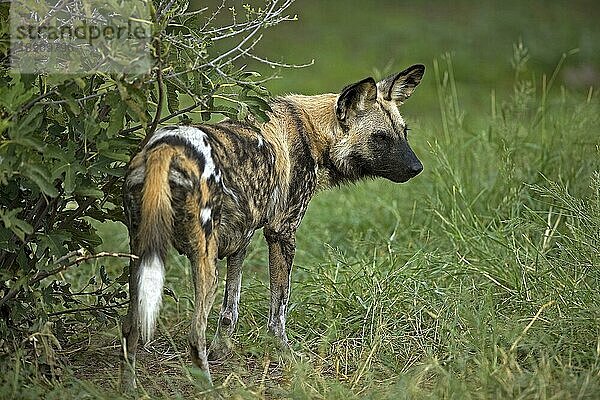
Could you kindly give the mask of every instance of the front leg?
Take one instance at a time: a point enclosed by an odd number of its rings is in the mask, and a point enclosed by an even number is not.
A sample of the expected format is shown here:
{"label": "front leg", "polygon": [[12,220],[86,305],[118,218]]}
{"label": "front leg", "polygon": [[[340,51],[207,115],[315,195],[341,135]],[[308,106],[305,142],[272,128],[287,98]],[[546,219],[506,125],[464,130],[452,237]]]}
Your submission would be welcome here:
{"label": "front leg", "polygon": [[289,301],[291,272],[295,250],[295,231],[279,231],[265,227],[264,230],[264,235],[268,244],[269,254],[269,266],[271,298],[269,315],[268,330],[279,340],[282,347],[289,348],[285,327],[287,306]]}

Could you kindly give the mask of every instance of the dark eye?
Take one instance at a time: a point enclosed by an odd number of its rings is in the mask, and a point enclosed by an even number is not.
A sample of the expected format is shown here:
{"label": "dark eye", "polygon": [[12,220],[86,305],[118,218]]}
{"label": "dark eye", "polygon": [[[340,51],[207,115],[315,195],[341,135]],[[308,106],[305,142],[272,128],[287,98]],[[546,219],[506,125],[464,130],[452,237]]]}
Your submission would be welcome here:
{"label": "dark eye", "polygon": [[382,141],[387,140],[389,136],[388,136],[386,132],[384,131],[378,130],[380,131],[375,131],[373,134],[374,139]]}

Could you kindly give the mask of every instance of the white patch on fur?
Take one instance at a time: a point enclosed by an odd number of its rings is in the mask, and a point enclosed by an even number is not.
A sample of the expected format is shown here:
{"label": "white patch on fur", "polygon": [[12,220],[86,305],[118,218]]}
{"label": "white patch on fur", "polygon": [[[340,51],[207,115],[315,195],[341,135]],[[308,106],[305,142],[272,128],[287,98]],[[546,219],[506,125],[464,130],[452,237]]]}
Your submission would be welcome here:
{"label": "white patch on fur", "polygon": [[237,196],[235,192],[226,186],[224,182],[221,182],[222,187],[224,192],[225,193],[233,199],[236,203],[237,204],[239,204],[239,201]]}
{"label": "white patch on fur", "polygon": [[350,173],[350,167],[348,164],[348,158],[351,153],[351,147],[348,143],[348,138],[343,138],[337,143],[332,146],[332,158],[334,163],[342,172],[347,174]]}
{"label": "white patch on fur", "polygon": [[172,168],[169,172],[169,180],[174,183],[181,186],[187,186],[191,188],[192,186],[192,181],[184,176],[182,173]]}
{"label": "white patch on fur", "polygon": [[162,295],[165,273],[163,263],[159,256],[154,253],[141,259],[138,276],[138,311],[141,337],[143,343],[147,343],[152,337],[156,324],[162,300]]}
{"label": "white patch on fur", "polygon": [[211,218],[211,209],[209,208],[202,208],[200,215],[202,223],[203,224],[207,223]]}
{"label": "white patch on fur", "polygon": [[172,136],[176,136],[184,139],[199,153],[203,155],[205,163],[202,178],[207,179],[214,175],[216,182],[220,181],[220,174],[216,171],[216,167],[212,155],[211,147],[208,143],[207,134],[203,131],[195,127],[189,126],[178,126],[177,129],[161,129],[156,132],[148,142],[148,146],[165,137]]}
{"label": "white patch on fur", "polygon": [[177,127],[177,129],[172,129],[172,127],[165,127],[156,131],[152,137],[151,137],[146,146],[148,147],[155,143],[156,142],[161,139],[168,136],[180,136],[179,132],[180,128],[181,127]]}
{"label": "white patch on fur", "polygon": [[281,201],[281,191],[279,187],[275,187],[275,188],[272,193],[271,198],[272,202],[275,207],[278,206]]}

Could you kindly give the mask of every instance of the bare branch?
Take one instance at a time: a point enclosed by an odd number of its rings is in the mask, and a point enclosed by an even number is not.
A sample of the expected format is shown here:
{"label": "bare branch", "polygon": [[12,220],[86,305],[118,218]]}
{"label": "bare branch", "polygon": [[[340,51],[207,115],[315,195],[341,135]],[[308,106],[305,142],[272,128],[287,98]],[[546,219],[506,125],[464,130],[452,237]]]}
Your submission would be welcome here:
{"label": "bare branch", "polygon": [[303,68],[314,65],[315,60],[313,58],[309,63],[301,64],[289,64],[278,62],[271,61],[267,59],[259,57],[251,53],[247,49],[243,51],[243,55],[247,56],[258,61],[262,63],[273,67],[290,68]]}
{"label": "bare branch", "polygon": [[147,142],[148,142],[155,132],[161,116],[164,96],[164,92],[162,74],[162,65],[160,37],[158,36],[154,39],[155,47],[157,64],[157,68],[156,72],[158,89],[158,98],[157,102],[155,115],[153,120],[146,134],[145,138],[141,141],[140,147],[144,147]]}
{"label": "bare branch", "polygon": [[[184,72],[174,72],[164,77],[166,78],[175,77],[195,70],[199,70],[208,67],[214,68],[222,77],[227,75],[221,70],[225,66],[231,64],[241,57],[248,54],[260,40],[261,36],[257,39],[253,40],[251,44],[247,46],[245,45],[262,29],[274,25],[280,21],[290,19],[290,16],[280,16],[293,2],[293,0],[287,0],[279,6],[279,0],[274,0],[258,21],[254,21],[243,23],[239,23],[235,22],[231,25],[213,30],[207,30],[209,23],[205,24],[197,39],[202,40],[204,36],[226,31],[230,31],[229,33],[210,39],[214,41],[224,38],[238,35],[243,32],[248,32],[236,45],[209,61],[204,61]],[[216,13],[224,7],[224,3],[214,12]],[[214,19],[215,14],[208,20]],[[196,35],[192,31],[191,35]]]}
{"label": "bare branch", "polygon": [[206,27],[210,25],[215,19],[225,6],[226,1],[224,0],[222,0],[221,4],[217,7],[217,8],[207,20],[205,24],[201,29],[201,31],[204,31]]}
{"label": "bare branch", "polygon": [[129,300],[127,300],[116,304],[99,306],[93,306],[74,309],[69,309],[51,313],[48,314],[48,316],[55,316],[74,313],[93,311],[100,310],[115,308],[119,308],[129,304]]}
{"label": "bare branch", "polygon": [[[126,253],[101,252],[96,254],[80,255],[70,262],[48,271],[38,271],[28,282],[29,286],[34,285],[47,277],[52,276],[64,271],[70,267],[81,264],[83,262],[98,258],[107,257],[116,257],[134,259],[138,259],[138,256],[132,254]],[[23,286],[13,286],[5,296],[0,301],[0,307],[2,307],[6,302],[14,297],[23,290]],[[72,252],[66,255],[71,257],[85,252],[85,250],[77,250],[79,251]],[[59,261],[63,262],[67,260],[66,256],[62,256],[57,262]]]}

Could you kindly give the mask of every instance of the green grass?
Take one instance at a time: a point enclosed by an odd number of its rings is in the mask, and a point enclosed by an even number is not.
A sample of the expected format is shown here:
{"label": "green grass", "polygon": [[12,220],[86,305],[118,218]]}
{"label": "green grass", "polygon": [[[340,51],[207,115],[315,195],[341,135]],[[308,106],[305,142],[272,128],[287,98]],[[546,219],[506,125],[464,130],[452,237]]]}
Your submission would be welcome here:
{"label": "green grass", "polygon": [[[309,93],[333,91],[378,69],[396,69],[416,61],[428,64],[426,80],[407,104],[405,114],[412,127],[410,140],[426,167],[422,175],[404,186],[376,180],[320,194],[313,201],[298,234],[288,331],[295,354],[289,358],[273,350],[265,330],[268,301],[266,250],[259,234],[245,264],[240,323],[235,335],[237,353],[225,363],[212,366],[216,389],[204,389],[188,359],[186,343],[192,308],[190,276],[186,260],[173,255],[166,283],[178,301],[166,296],[157,339],[140,355],[139,368],[143,392],[150,398],[201,398],[210,395],[226,398],[371,399],[451,398],[462,399],[600,399],[600,103],[594,90],[569,83],[564,72],[582,63],[600,69],[597,13],[593,2],[539,3],[534,14],[529,4],[509,1],[501,8],[489,2],[473,8],[467,1],[399,6],[394,2],[348,2],[341,10],[337,1],[297,3],[300,22],[280,29],[277,39],[265,44],[265,53],[296,63],[315,57],[315,66],[303,70],[283,71],[284,79],[273,82],[273,90]],[[51,355],[62,361],[60,380],[49,382],[44,373],[15,353],[0,365],[0,398],[117,398],[119,335],[117,329],[78,325],[80,341],[58,347],[51,341],[51,330],[37,337],[38,363],[50,366]],[[119,225],[103,226],[104,250],[126,251],[126,234]],[[70,272],[64,277],[75,286],[84,286],[96,264]],[[112,260],[106,264],[111,277],[118,276],[123,264]],[[218,310],[215,306],[210,329],[214,329]],[[575,47],[580,51],[560,59]],[[522,39],[525,48],[512,47]],[[398,40],[398,51],[388,48]]]}

